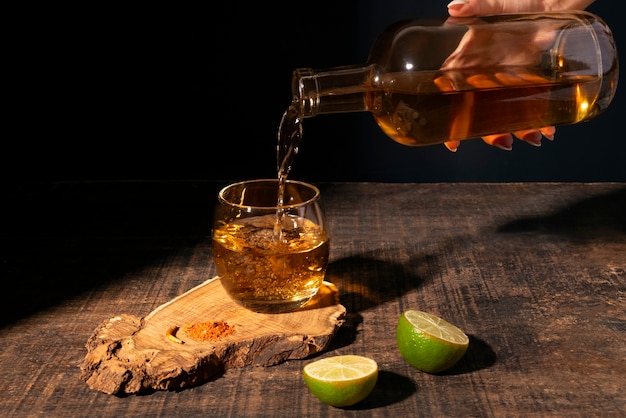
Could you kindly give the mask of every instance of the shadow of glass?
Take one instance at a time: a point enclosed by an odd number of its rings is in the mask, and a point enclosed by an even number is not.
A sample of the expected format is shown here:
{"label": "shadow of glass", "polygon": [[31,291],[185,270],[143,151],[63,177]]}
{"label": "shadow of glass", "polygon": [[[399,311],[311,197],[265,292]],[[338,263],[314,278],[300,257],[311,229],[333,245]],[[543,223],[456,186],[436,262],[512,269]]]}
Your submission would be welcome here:
{"label": "shadow of glass", "polygon": [[[407,293],[418,288],[426,283],[426,277],[431,277],[434,273],[433,268],[438,265],[435,254],[418,254],[410,259],[408,263],[395,263],[378,259],[373,256],[358,256],[347,257],[331,262],[328,267],[326,275],[326,280],[334,284],[339,290],[339,301],[347,310],[345,321],[337,332],[327,350],[328,351],[347,346],[356,340],[358,326],[363,322],[362,312],[398,299]],[[438,248],[442,251],[452,251],[452,247],[460,245],[464,242],[464,237],[458,237],[453,241]]]}
{"label": "shadow of glass", "polygon": [[326,279],[337,286],[340,291],[340,302],[351,312],[362,312],[400,297],[406,293],[423,285],[425,280],[420,270],[426,266],[436,265],[432,260],[435,256],[427,254],[417,256],[408,263],[394,263],[366,256],[348,257],[334,261],[328,267]]}

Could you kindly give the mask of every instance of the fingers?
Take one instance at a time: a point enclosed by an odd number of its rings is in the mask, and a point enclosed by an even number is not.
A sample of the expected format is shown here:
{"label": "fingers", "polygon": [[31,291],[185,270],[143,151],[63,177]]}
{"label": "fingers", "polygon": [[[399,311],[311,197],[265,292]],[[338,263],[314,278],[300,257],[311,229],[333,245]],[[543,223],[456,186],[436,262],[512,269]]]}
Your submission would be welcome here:
{"label": "fingers", "polygon": [[[495,134],[482,137],[482,139],[486,144],[494,146],[500,149],[508,151],[512,150],[513,138],[512,134]],[[461,141],[449,141],[444,143],[447,149],[453,152],[456,152]]]}
{"label": "fingers", "polygon": [[517,131],[512,134],[499,134],[489,135],[482,138],[484,142],[490,145],[495,146],[500,149],[509,151],[512,149],[513,141],[513,136],[529,144],[537,147],[541,146],[541,141],[543,137],[545,137],[550,140],[554,140],[554,135],[556,130],[554,126],[545,127],[538,130],[536,129],[523,130]]}
{"label": "fingers", "polygon": [[544,137],[546,137],[548,140],[553,141],[556,130],[557,129],[553,126],[548,126],[550,127],[545,127],[540,129],[540,131]]}
{"label": "fingers", "polygon": [[584,10],[595,1],[593,0],[495,0],[452,0],[447,6],[450,16],[455,17],[479,16],[483,15],[507,13],[528,12],[540,12],[554,10]]}
{"label": "fingers", "polygon": [[460,141],[456,140],[454,141],[449,141],[444,143],[444,144],[448,150],[449,150],[452,152],[456,152],[460,143]]}
{"label": "fingers", "polygon": [[455,17],[466,16],[470,16],[474,14],[468,12],[467,9],[471,8],[467,0],[452,0],[447,6],[449,15]]}
{"label": "fingers", "polygon": [[449,15],[453,17],[459,17],[478,16],[484,14],[481,9],[485,8],[487,9],[490,7],[481,7],[481,2],[472,1],[468,0],[452,0],[447,6]]}
{"label": "fingers", "polygon": [[531,145],[539,147],[541,145],[542,133],[538,130],[523,130],[519,131],[513,132],[513,135],[519,139]]}
{"label": "fingers", "polygon": [[550,126],[539,129],[517,131],[513,133],[514,136],[533,146],[541,146],[541,141],[543,137],[544,137],[552,141],[553,140],[556,129],[554,126]]}
{"label": "fingers", "polygon": [[[538,130],[534,129],[517,131],[512,134],[495,134],[482,137],[482,140],[487,144],[502,150],[511,151],[514,140],[515,137],[529,144],[537,147],[541,146],[541,140],[544,137],[551,141],[554,140],[556,129],[554,126],[548,126]],[[444,144],[449,151],[456,152],[460,144],[460,141],[447,141]]]}
{"label": "fingers", "polygon": [[513,136],[510,134],[493,134],[495,135],[490,135],[482,137],[483,141],[488,144],[496,147],[500,149],[508,151],[512,150],[513,140]]}

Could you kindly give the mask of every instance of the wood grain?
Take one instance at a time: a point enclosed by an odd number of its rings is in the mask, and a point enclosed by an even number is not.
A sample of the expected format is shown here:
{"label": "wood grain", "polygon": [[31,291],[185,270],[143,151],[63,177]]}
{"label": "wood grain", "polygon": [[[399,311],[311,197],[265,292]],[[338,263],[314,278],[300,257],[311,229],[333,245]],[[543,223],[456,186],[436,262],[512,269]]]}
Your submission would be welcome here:
{"label": "wood grain", "polygon": [[[88,351],[81,366],[81,378],[93,389],[109,394],[131,394],[154,390],[168,390],[192,387],[205,382],[227,369],[248,366],[272,366],[290,359],[301,359],[324,350],[344,320],[346,309],[339,303],[337,287],[326,281],[314,299],[297,311],[280,314],[259,314],[241,307],[231,300],[222,287],[219,277],[215,277],[160,306],[143,318],[122,314],[103,321],[90,336],[86,345]],[[186,333],[186,326],[209,321],[225,321],[235,332],[216,341],[199,341]],[[168,333],[177,338],[167,338]]]}
{"label": "wood grain", "polygon": [[[347,317],[323,352],[304,359],[291,359],[273,367],[234,367],[215,374],[203,384],[179,390],[156,390],[145,396],[113,396],[92,388],[81,379],[86,342],[103,321],[123,313],[140,321],[157,308],[216,275],[211,253],[211,212],[219,182],[112,182],[44,184],[25,187],[5,204],[12,208],[0,238],[3,247],[0,274],[6,286],[0,319],[0,417],[281,417],[285,416],[342,418],[421,417],[625,417],[626,401],[626,204],[626,183],[438,183],[434,184],[346,183],[321,184],[331,239],[331,256],[326,278],[336,286]],[[470,346],[462,361],[445,373],[432,375],[410,368],[397,350],[394,330],[400,313],[406,309],[424,309],[453,323],[470,335]],[[380,366],[379,381],[369,398],[351,408],[334,408],[314,398],[302,380],[302,368],[313,359],[340,354],[364,355],[375,359]],[[164,346],[172,350],[181,348],[164,340]],[[129,322],[126,336],[139,326]],[[120,342],[110,350],[124,349]]]}

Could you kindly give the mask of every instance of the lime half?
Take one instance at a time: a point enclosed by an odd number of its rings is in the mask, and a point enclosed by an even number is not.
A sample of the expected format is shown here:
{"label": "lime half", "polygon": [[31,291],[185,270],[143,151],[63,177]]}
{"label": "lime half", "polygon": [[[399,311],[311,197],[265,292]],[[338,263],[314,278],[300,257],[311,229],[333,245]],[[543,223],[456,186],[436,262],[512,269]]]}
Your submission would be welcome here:
{"label": "lime half", "polygon": [[313,395],[325,403],[337,407],[351,406],[365,399],[375,387],[378,376],[378,365],[373,359],[356,355],[339,355],[318,360],[303,366],[303,377],[306,384]]}
{"label": "lime half", "polygon": [[397,345],[402,356],[410,365],[419,370],[430,373],[437,373],[448,369],[458,362],[464,355],[469,345],[469,338],[463,331],[450,323],[434,315],[419,310],[407,310],[401,315],[397,324],[396,335]]}

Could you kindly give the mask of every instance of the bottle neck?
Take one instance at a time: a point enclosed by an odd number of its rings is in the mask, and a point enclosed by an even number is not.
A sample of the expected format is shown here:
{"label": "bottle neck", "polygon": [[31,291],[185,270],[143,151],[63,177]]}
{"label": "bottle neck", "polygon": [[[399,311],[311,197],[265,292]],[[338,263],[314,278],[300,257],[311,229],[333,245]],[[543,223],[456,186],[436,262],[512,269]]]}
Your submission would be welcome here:
{"label": "bottle neck", "polygon": [[302,117],[308,118],[321,114],[367,111],[366,93],[373,85],[377,71],[376,65],[371,65],[339,67],[319,71],[308,68],[297,69],[293,72],[292,83],[292,93],[294,97],[300,104]]}

